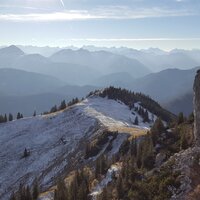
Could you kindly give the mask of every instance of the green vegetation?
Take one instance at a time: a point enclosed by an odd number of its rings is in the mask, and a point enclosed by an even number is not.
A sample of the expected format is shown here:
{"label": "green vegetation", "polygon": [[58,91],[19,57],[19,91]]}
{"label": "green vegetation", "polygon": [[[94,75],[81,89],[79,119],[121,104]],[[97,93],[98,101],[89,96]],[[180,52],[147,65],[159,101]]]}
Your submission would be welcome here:
{"label": "green vegetation", "polygon": [[[121,146],[118,152],[112,159],[108,159],[106,153],[112,149],[112,142],[117,136],[119,132],[107,130],[98,135],[85,145],[85,150],[84,159],[86,160],[96,156],[96,160],[85,166],[84,161],[81,164],[81,170],[79,169],[72,171],[67,179],[60,178],[57,182],[54,196],[54,200],[86,200],[91,199],[90,194],[95,186],[106,176],[108,170],[112,164],[120,166],[118,172],[112,174],[112,181],[102,189],[102,193],[96,198],[99,200],[109,200],[113,199],[120,200],[166,200],[170,199],[172,195],[180,186],[179,177],[181,173],[173,170],[174,164],[173,159],[167,160],[174,154],[193,145],[193,128],[194,116],[192,113],[187,120],[182,113],[176,118],[170,113],[161,108],[157,103],[142,94],[132,93],[126,90],[118,89],[111,87],[102,92],[100,96],[119,100],[128,105],[131,109],[134,108],[143,118],[147,122],[151,120],[146,109],[152,108],[152,113],[159,113],[159,117],[155,121],[150,131],[136,138],[130,136]],[[16,193],[11,195],[11,200],[32,200],[37,199],[39,192],[38,181],[34,181],[32,190],[27,186],[20,185],[19,189]],[[64,100],[59,107],[56,106],[54,110],[63,109],[78,102],[77,98],[66,104]],[[163,123],[162,119],[168,119],[170,123],[170,128]],[[141,102],[141,107],[135,107],[135,102]],[[28,156],[28,152],[25,148],[24,154],[24,158]],[[135,117],[134,125],[138,125],[138,118]],[[159,154],[164,156],[159,159]],[[105,151],[101,154],[103,147]]]}
{"label": "green vegetation", "polygon": [[89,189],[90,176],[87,171],[87,170],[82,169],[84,170],[76,170],[74,175],[70,183],[66,184],[63,179],[59,179],[57,185],[57,189],[55,190],[54,199],[55,200],[86,200],[88,199]]}
{"label": "green vegetation", "polygon": [[36,178],[33,184],[33,186],[32,190],[29,186],[23,186],[25,185],[21,184],[20,183],[18,191],[16,193],[12,193],[11,198],[10,196],[10,200],[37,200],[39,193],[39,187],[37,179]]}
{"label": "green vegetation", "polygon": [[[131,137],[126,140],[121,146],[118,153],[111,159],[107,158],[106,154],[101,154],[91,166],[85,166],[83,165],[81,170],[74,170],[66,180],[59,178],[54,195],[54,200],[86,200],[91,199],[90,194],[95,185],[101,181],[105,177],[108,170],[111,166],[113,164],[120,166],[118,173],[113,173],[111,182],[103,189],[101,194],[96,198],[99,200],[123,199],[130,200],[168,200],[172,195],[180,186],[179,178],[180,174],[179,172],[173,170],[174,164],[174,160],[167,161],[168,158],[175,153],[192,145],[193,138],[190,138],[191,128],[192,127],[191,118],[187,119],[181,116],[183,120],[181,123],[178,118],[173,122],[170,130],[165,126],[160,118],[157,119],[149,132],[145,135],[135,138]],[[105,131],[86,145],[85,159],[98,155],[103,146],[117,136],[118,132]],[[11,195],[10,200],[32,200],[38,198],[39,192],[38,181],[35,179],[32,190],[27,186],[20,185],[19,189],[16,193]],[[165,154],[165,157],[160,164],[156,164],[157,155],[160,153]],[[106,151],[109,151],[109,146],[108,144]]]}

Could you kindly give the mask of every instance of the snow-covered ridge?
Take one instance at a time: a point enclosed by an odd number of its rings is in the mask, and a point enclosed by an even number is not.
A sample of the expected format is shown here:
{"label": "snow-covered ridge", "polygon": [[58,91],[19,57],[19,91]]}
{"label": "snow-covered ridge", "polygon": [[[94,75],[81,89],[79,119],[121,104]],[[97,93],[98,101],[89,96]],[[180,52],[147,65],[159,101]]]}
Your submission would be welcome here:
{"label": "snow-covered ridge", "polygon": [[[116,101],[111,99],[102,98],[97,96],[93,96],[92,98],[86,99],[80,103],[78,104],[84,106],[84,112],[88,115],[92,117],[96,118],[104,125],[108,127],[117,126],[121,126],[134,127],[140,128],[149,129],[151,124],[149,123],[144,123],[142,118],[138,113],[133,110],[130,110],[129,107],[120,101]],[[139,124],[136,126],[134,125],[134,121],[136,116],[138,117]],[[149,116],[153,115],[155,120],[157,117],[151,113],[148,111]],[[135,103],[135,107],[140,107],[139,103]]]}
{"label": "snow-covered ridge", "polygon": [[[134,131],[148,129],[150,124],[143,123],[141,117],[122,103],[104,98],[93,96],[95,97],[90,97],[79,103],[61,112],[47,115],[27,118],[10,122],[0,125],[0,199],[7,199],[12,190],[18,188],[20,182],[28,184],[31,184],[34,178],[37,177],[44,188],[48,188],[53,184],[54,178],[67,169],[71,163],[71,158],[77,156],[82,155],[84,149],[83,143],[89,139],[102,129],[113,127],[119,127],[138,128]],[[113,148],[110,152],[110,154],[116,153],[122,143],[126,138],[123,133],[113,141]],[[25,147],[30,151],[30,157],[22,158]],[[132,123],[137,115],[139,119],[139,124],[137,127]]]}

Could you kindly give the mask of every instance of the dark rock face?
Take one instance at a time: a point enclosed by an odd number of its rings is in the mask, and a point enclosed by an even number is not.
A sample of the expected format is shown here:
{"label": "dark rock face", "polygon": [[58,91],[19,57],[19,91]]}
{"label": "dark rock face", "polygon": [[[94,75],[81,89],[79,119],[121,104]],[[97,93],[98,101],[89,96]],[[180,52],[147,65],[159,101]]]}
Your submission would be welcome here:
{"label": "dark rock face", "polygon": [[194,126],[194,134],[196,145],[200,146],[200,69],[199,71],[198,69],[197,74],[195,78],[194,85],[193,89],[194,87],[194,115],[195,119]]}

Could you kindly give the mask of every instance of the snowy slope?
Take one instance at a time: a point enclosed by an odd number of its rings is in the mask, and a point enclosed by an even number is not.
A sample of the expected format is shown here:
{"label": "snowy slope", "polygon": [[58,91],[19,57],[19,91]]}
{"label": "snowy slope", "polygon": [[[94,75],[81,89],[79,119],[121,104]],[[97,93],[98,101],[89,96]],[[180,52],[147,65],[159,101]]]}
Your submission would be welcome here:
{"label": "snowy slope", "polygon": [[[143,128],[149,129],[150,125],[149,123],[143,123],[143,120],[139,114],[133,110],[130,110],[128,106],[127,106],[123,103],[122,102],[104,98],[100,98],[95,96],[85,100],[78,105],[80,105],[84,106],[84,112],[88,114],[90,116],[99,119],[99,121],[103,124],[108,127],[119,125],[120,126],[125,126]],[[139,122],[139,126],[132,125],[137,115]],[[136,103],[135,106],[138,107],[140,106],[139,103]],[[148,112],[149,116],[154,115],[152,113]],[[156,119],[156,116],[154,116],[154,119]]]}
{"label": "snowy slope", "polygon": [[[44,189],[53,185],[54,178],[59,174],[60,174],[70,166],[73,158],[75,158],[83,152],[83,141],[87,141],[92,136],[93,136],[106,127],[119,126],[124,126],[134,128],[133,122],[137,113],[133,113],[127,106],[120,102],[98,97],[91,97],[61,112],[44,116],[39,116],[27,118],[3,124],[0,124],[0,195],[0,199],[6,199],[13,189],[18,188],[19,183],[31,183],[36,176],[39,180]],[[116,153],[122,143],[127,138],[124,134],[120,134],[113,143],[113,148],[110,152],[110,156],[114,153]],[[141,126],[136,127],[140,129],[147,129],[150,125],[142,123],[142,120],[138,115]],[[25,147],[30,151],[30,157],[22,158]]]}
{"label": "snowy slope", "polygon": [[103,190],[112,180],[113,173],[116,174],[117,174],[120,169],[121,171],[121,166],[115,164],[111,166],[108,170],[105,176],[105,178],[103,178],[103,180],[98,184],[97,185],[94,189],[90,195],[91,197],[92,195],[92,200],[96,200],[99,194],[101,194]]}

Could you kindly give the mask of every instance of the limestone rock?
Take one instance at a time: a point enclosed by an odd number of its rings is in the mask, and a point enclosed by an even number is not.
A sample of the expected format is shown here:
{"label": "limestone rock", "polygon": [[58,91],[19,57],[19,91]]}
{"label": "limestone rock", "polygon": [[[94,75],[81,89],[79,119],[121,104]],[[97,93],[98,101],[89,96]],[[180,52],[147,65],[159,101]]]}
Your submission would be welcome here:
{"label": "limestone rock", "polygon": [[160,167],[162,163],[163,163],[166,158],[166,154],[164,153],[160,153],[156,155],[155,165],[156,167]]}
{"label": "limestone rock", "polygon": [[200,69],[199,71],[198,69],[197,74],[195,78],[194,85],[193,89],[194,87],[194,115],[195,119],[194,126],[194,132],[195,142],[197,146],[200,146]]}

